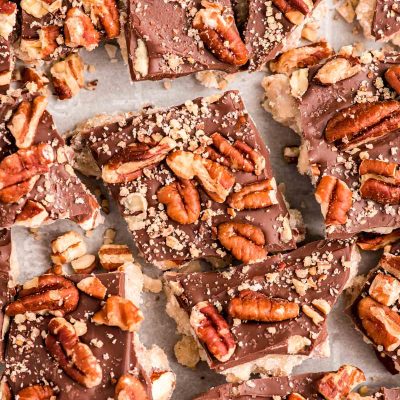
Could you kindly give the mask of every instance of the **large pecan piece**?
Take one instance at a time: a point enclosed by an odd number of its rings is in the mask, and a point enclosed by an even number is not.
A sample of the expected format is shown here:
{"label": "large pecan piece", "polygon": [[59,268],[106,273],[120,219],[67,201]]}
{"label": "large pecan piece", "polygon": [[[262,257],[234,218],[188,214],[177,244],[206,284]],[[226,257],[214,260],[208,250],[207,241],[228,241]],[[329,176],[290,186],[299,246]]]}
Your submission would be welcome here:
{"label": "large pecan piece", "polygon": [[0,36],[7,41],[14,28],[16,20],[17,6],[14,2],[5,0],[0,0]]}
{"label": "large pecan piece", "polygon": [[388,274],[378,273],[371,284],[369,290],[369,294],[373,299],[382,304],[388,306],[393,306],[398,300],[400,296],[400,281]]}
{"label": "large pecan piece", "polygon": [[214,3],[206,0],[202,0],[201,4],[203,8],[200,9],[196,14],[193,21],[193,27],[198,30],[200,38],[216,57],[222,61],[230,64],[240,66],[245,64],[248,60],[248,53],[245,44],[244,44],[236,27],[233,15],[224,15],[224,7],[216,2]]}
{"label": "large pecan piece", "polygon": [[181,224],[191,224],[197,221],[200,215],[201,207],[199,194],[194,184],[189,180],[181,179],[183,180],[176,181],[161,188],[157,193],[158,201],[166,206],[167,215],[173,220]]}
{"label": "large pecan piece", "polygon": [[53,318],[49,323],[48,328],[49,332],[45,340],[46,347],[49,352],[59,364],[66,374],[81,385],[90,388],[97,386],[102,382],[102,369],[99,360],[93,354],[89,346],[81,342],[75,331],[74,326],[63,318]]}
{"label": "large pecan piece", "polygon": [[17,396],[18,400],[51,400],[55,399],[55,392],[50,386],[38,385],[31,385],[33,386],[26,387],[19,391]]}
{"label": "large pecan piece", "polygon": [[292,49],[283,53],[275,60],[270,63],[269,67],[273,73],[280,73],[290,75],[293,71],[297,69],[310,67],[316,65],[324,59],[330,57],[333,53],[333,51],[326,41],[321,41],[310,45]]}
{"label": "large pecan piece", "polygon": [[121,376],[118,380],[117,384],[115,388],[115,400],[148,400],[147,392],[145,386],[140,380],[140,379],[129,373],[128,373]]}
{"label": "large pecan piece", "polygon": [[33,144],[39,123],[39,122],[42,117],[47,105],[47,98],[44,96],[36,96],[32,102],[27,101],[23,101],[15,112],[7,126],[14,137],[16,141],[16,145],[20,148],[28,148]]}
{"label": "large pecan piece", "polygon": [[265,243],[265,237],[263,231],[258,227],[249,223],[235,222],[226,222],[218,225],[218,239],[225,248],[230,251],[235,258],[245,263],[251,263],[265,259],[267,253],[264,247]]}
{"label": "large pecan piece", "polygon": [[237,192],[231,194],[227,201],[230,207],[237,210],[252,209],[258,209],[268,207],[275,204],[278,204],[276,183],[274,178],[270,179],[266,179],[262,181],[249,184],[244,186]]}
{"label": "large pecan piece", "polygon": [[107,299],[102,309],[95,314],[92,319],[95,323],[102,325],[116,326],[125,331],[133,332],[138,330],[143,319],[143,315],[140,309],[133,304],[129,299],[125,299],[119,296],[109,296]]}
{"label": "large pecan piece", "polygon": [[316,201],[321,205],[321,210],[327,225],[344,225],[347,221],[348,213],[352,205],[352,193],[346,183],[335,177],[327,175],[323,177],[318,185],[315,194]]}
{"label": "large pecan piece", "polygon": [[94,19],[96,23],[100,22],[105,32],[108,39],[110,39],[118,37],[120,33],[120,22],[118,9],[116,0],[83,0],[83,2],[85,9]]}
{"label": "large pecan piece", "polygon": [[325,131],[325,137],[328,143],[334,143],[338,148],[349,150],[359,146],[367,144],[383,138],[400,128],[400,102],[395,100],[388,100],[384,101],[378,101],[370,103],[359,103],[341,110],[328,121]]}
{"label": "large pecan piece", "polygon": [[235,340],[226,321],[213,304],[204,301],[196,304],[191,311],[190,320],[190,324],[199,340],[206,345],[209,352],[218,360],[222,362],[228,361],[232,356],[236,348]]}
{"label": "large pecan piece", "polygon": [[346,57],[338,55],[329,60],[320,68],[316,74],[313,79],[319,83],[323,85],[331,85],[349,78],[352,77],[360,72],[362,68],[359,59],[354,57]]}
{"label": "large pecan piece", "polygon": [[345,399],[348,394],[357,386],[362,383],[365,382],[366,378],[362,370],[350,365],[342,365],[338,371],[325,374],[316,384],[318,392],[327,400],[340,400]]}
{"label": "large pecan piece", "polygon": [[98,251],[99,259],[101,266],[108,271],[115,271],[126,263],[130,263],[134,261],[132,253],[127,245],[115,244],[103,244]]}
{"label": "large pecan piece", "polygon": [[374,233],[364,232],[359,235],[357,239],[357,244],[361,249],[375,251],[383,248],[386,246],[396,242],[400,239],[400,229],[397,229],[387,234],[378,234]]}
{"label": "large pecan piece", "polygon": [[289,21],[295,25],[299,25],[304,21],[304,16],[308,14],[312,9],[314,3],[301,0],[273,0],[273,4],[282,12]]}
{"label": "large pecan piece", "polygon": [[229,315],[233,318],[244,320],[267,322],[271,322],[282,321],[295,318],[299,315],[300,309],[298,304],[287,300],[269,297],[262,293],[249,290],[242,290],[238,296],[231,299],[229,303],[228,310]]}
{"label": "large pecan piece", "polygon": [[145,168],[153,166],[164,160],[168,154],[177,144],[174,140],[168,137],[164,137],[156,146],[150,147],[143,143],[134,143],[129,145],[121,151],[112,157],[102,171],[102,179],[107,183],[117,183],[128,182],[136,179],[141,175],[141,171]]}
{"label": "large pecan piece", "polygon": [[214,201],[222,203],[225,201],[235,182],[235,178],[229,171],[227,168],[217,162],[204,158],[197,154],[190,152],[179,150],[169,155],[166,160],[167,163],[176,176],[182,179],[190,180],[196,178],[198,179],[206,192]]}
{"label": "large pecan piece", "polygon": [[63,316],[75,310],[78,304],[79,298],[79,293],[73,282],[61,276],[51,275],[44,275],[26,282],[18,295],[18,299],[7,306],[5,311],[8,316],[14,316],[18,314],[23,314],[27,312],[40,313],[46,312],[58,316]]}
{"label": "large pecan piece", "polygon": [[388,307],[377,302],[370,297],[365,297],[357,304],[357,311],[363,327],[367,335],[376,345],[381,346],[387,351],[395,351],[400,345],[400,315]]}
{"label": "large pecan piece", "polygon": [[19,225],[33,228],[37,227],[43,224],[48,218],[49,214],[43,205],[37,202],[30,200],[28,200],[21,211],[17,216],[14,222],[15,225]]}
{"label": "large pecan piece", "polygon": [[30,193],[40,176],[34,176],[28,180],[23,182],[12,185],[0,190],[0,201],[4,203],[14,203],[18,202],[21,198]]}
{"label": "large pecan piece", "polygon": [[385,71],[385,75],[384,75],[387,82],[394,91],[398,94],[400,94],[400,66],[398,65],[393,65]]}

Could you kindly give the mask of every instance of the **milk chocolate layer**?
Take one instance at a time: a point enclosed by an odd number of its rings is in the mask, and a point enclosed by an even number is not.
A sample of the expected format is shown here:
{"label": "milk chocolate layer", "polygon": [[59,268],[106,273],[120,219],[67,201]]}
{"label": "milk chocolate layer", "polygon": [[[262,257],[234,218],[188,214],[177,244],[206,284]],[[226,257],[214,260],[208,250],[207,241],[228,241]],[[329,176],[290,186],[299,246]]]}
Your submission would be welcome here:
{"label": "milk chocolate layer", "polygon": [[398,3],[394,0],[376,0],[375,10],[372,22],[371,30],[371,34],[378,40],[388,40],[388,38],[399,32],[400,28],[399,13],[399,8]]}

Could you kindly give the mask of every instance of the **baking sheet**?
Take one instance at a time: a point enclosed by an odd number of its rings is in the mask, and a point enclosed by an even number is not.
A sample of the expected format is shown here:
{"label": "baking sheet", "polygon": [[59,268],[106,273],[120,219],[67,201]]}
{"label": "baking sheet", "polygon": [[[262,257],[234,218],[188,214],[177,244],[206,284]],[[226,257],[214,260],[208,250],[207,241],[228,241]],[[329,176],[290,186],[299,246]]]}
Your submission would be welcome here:
{"label": "baking sheet", "polygon": [[[112,64],[105,50],[101,48],[92,53],[84,53],[85,62],[95,66],[96,71],[87,75],[87,81],[98,79],[98,85],[95,91],[82,90],[78,96],[67,101],[50,100],[50,109],[61,134],[73,128],[75,124],[98,113],[137,110],[147,104],[162,106],[176,105],[195,97],[213,94],[218,90],[204,88],[192,76],[172,81],[172,89],[166,90],[162,82],[150,82],[130,83],[128,69],[120,58]],[[309,179],[298,174],[295,166],[286,164],[282,157],[282,147],[299,143],[298,139],[292,131],[279,125],[261,107],[263,92],[260,82],[266,73],[260,72],[254,74],[240,73],[227,89],[238,89],[243,97],[247,108],[271,151],[271,160],[277,181],[286,184],[286,196],[292,207],[300,209],[307,225],[307,241],[323,238],[322,221]],[[179,338],[175,331],[175,323],[165,314],[165,297],[163,293],[157,294],[144,293],[142,307],[145,317],[140,335],[143,342],[148,346],[156,344],[162,347],[168,355],[170,363],[177,376],[177,386],[173,396],[174,400],[187,400],[215,385],[224,383],[224,379],[208,369],[205,363],[200,362],[194,371],[177,364],[172,348]],[[310,360],[295,369],[295,373],[319,371],[337,369],[342,363],[350,363],[362,368],[374,384],[400,385],[400,378],[389,374],[375,357],[373,350],[354,329],[350,321],[343,313],[344,296],[330,315],[329,324],[331,355],[330,359]],[[70,229],[80,230],[74,224],[67,221],[60,221],[41,229],[33,236],[27,229],[19,227],[13,229],[13,242],[17,249],[22,281],[44,272],[50,265],[50,240]],[[333,4],[321,5],[325,10],[321,36],[326,37],[335,48],[361,41],[365,43],[365,48],[376,48],[377,44],[363,40],[362,35],[352,35],[353,26],[346,24],[335,13]],[[107,216],[105,225],[98,227],[87,240],[89,252],[96,253],[102,242],[103,234],[108,226],[117,230],[116,243],[128,243],[135,255],[135,247],[124,222],[111,202],[111,213]],[[380,254],[364,253],[359,272],[365,272],[375,265]],[[136,255],[136,260],[143,265],[144,272],[154,277],[159,274],[155,267],[147,265]],[[102,185],[94,180],[84,180],[93,188]]]}

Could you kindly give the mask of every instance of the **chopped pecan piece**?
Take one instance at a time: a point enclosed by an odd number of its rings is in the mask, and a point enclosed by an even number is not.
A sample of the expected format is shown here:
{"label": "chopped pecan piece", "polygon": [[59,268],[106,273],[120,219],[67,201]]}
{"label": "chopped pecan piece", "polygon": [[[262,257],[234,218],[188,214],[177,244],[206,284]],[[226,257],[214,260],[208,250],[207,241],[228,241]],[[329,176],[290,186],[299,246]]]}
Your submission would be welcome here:
{"label": "chopped pecan piece", "polygon": [[316,65],[325,58],[332,57],[333,51],[326,41],[322,41],[310,45],[292,49],[283,53],[275,60],[270,63],[270,68],[273,73],[280,73],[290,75],[295,69],[310,67]]}
{"label": "chopped pecan piece", "polygon": [[87,248],[82,236],[74,231],[69,231],[53,240],[51,243],[52,253],[51,258],[54,263],[60,265],[68,263],[86,254]]}
{"label": "chopped pecan piece", "polygon": [[116,326],[125,331],[134,332],[138,330],[143,319],[143,315],[140,309],[133,304],[130,300],[117,296],[109,296],[107,299],[102,309],[93,316],[92,321],[101,325]]}
{"label": "chopped pecan piece", "polygon": [[81,385],[90,388],[98,386],[102,380],[102,369],[100,363],[93,354],[89,346],[80,341],[72,324],[71,324],[63,318],[53,318],[49,323],[48,328],[49,332],[45,340],[46,347],[49,352],[59,364],[66,374]]}
{"label": "chopped pecan piece", "polygon": [[166,211],[168,216],[173,220],[181,224],[192,224],[197,221],[200,215],[201,208],[200,203],[200,196],[194,184],[189,180],[181,179],[165,186],[158,191],[157,196],[159,202],[166,205],[167,209]]}
{"label": "chopped pecan piece", "polygon": [[17,396],[18,400],[51,400],[55,399],[55,391],[49,386],[36,385],[32,385],[32,386],[27,387],[20,390]]}
{"label": "chopped pecan piece", "polygon": [[109,163],[102,169],[102,179],[107,183],[117,183],[128,182],[137,179],[141,174],[143,169],[151,167],[162,161],[177,144],[174,140],[168,137],[164,137],[156,146],[150,148],[147,144],[141,143],[134,143],[129,145],[110,159]]}
{"label": "chopped pecan piece", "polygon": [[200,302],[193,307],[190,317],[190,324],[200,341],[204,343],[211,354],[218,360],[222,362],[228,361],[232,356],[236,348],[235,340],[231,332],[228,324],[215,306],[207,302]]}
{"label": "chopped pecan piece", "polygon": [[229,303],[228,310],[229,315],[233,318],[237,318],[242,320],[246,320],[268,322],[282,321],[295,318],[299,315],[299,305],[293,302],[287,300],[276,298],[271,298],[262,293],[249,290],[244,290],[239,293],[239,296],[232,298]]}
{"label": "chopped pecan piece", "polygon": [[375,277],[369,289],[369,294],[373,299],[382,304],[387,306],[391,306],[395,304],[399,298],[400,294],[400,281],[390,275],[387,275],[382,273],[378,273]]}
{"label": "chopped pecan piece", "polygon": [[44,96],[36,96],[32,102],[27,101],[23,101],[13,115],[11,121],[6,125],[16,140],[16,145],[20,148],[26,149],[33,145],[39,122],[45,112],[47,104],[47,98]]}
{"label": "chopped pecan piece", "polygon": [[118,380],[115,390],[115,400],[148,400],[147,392],[145,387],[141,381],[136,377],[129,373],[128,373],[121,376]]}
{"label": "chopped pecan piece", "polygon": [[267,253],[264,247],[265,243],[265,239],[263,231],[258,227],[251,224],[239,222],[228,222],[218,225],[218,238],[222,245],[232,253],[235,258],[241,261],[245,264],[263,260],[266,257]]}
{"label": "chopped pecan piece", "polygon": [[335,177],[331,176],[323,176],[317,187],[315,194],[316,201],[321,205],[321,210],[327,225],[342,225],[346,223],[348,217],[348,213],[352,205],[352,193],[346,183]]}
{"label": "chopped pecan piece", "polygon": [[363,327],[368,337],[377,345],[381,345],[386,351],[395,351],[400,345],[400,315],[398,314],[390,308],[377,302],[370,297],[365,297],[359,302],[357,307],[358,315],[361,321]]}
{"label": "chopped pecan piece", "polygon": [[302,306],[302,310],[306,316],[310,318],[315,325],[317,325],[321,324],[324,320],[324,318],[312,307],[306,304]]}
{"label": "chopped pecan piece", "polygon": [[200,9],[196,14],[193,21],[193,27],[199,31],[200,38],[216,57],[222,61],[230,64],[240,66],[246,64],[248,60],[248,53],[245,44],[244,44],[236,27],[233,15],[224,15],[224,7],[220,4],[211,2],[206,0],[202,0],[201,4],[203,8]]}
{"label": "chopped pecan piece", "polygon": [[366,378],[363,372],[359,369],[350,365],[344,365],[336,372],[328,373],[324,375],[324,377],[319,380],[317,384],[317,391],[327,400],[340,400],[345,399],[348,394],[357,386],[362,383],[365,382]]}
{"label": "chopped pecan piece", "polygon": [[52,25],[42,27],[38,31],[39,39],[21,39],[20,46],[20,51],[26,54],[26,61],[47,60],[55,52],[58,47],[57,40],[60,34],[59,27]]}
{"label": "chopped pecan piece", "polygon": [[100,262],[103,268],[109,271],[114,271],[126,263],[134,261],[131,251],[127,245],[111,244],[101,246],[98,253]]}
{"label": "chopped pecan piece", "polygon": [[18,202],[21,198],[30,193],[40,176],[34,176],[28,180],[5,188],[0,190],[0,201],[4,203],[14,203]]}
{"label": "chopped pecan piece", "polygon": [[120,22],[118,9],[116,0],[83,0],[83,2],[85,9],[94,19],[95,23],[100,22],[106,33],[107,38],[110,39],[117,38],[120,33]]}
{"label": "chopped pecan piece", "polygon": [[325,131],[325,137],[328,143],[333,143],[342,149],[349,150],[359,146],[367,144],[383,138],[400,128],[400,102],[395,100],[380,101],[363,103],[359,103],[341,110],[328,121]]}
{"label": "chopped pecan piece", "polygon": [[229,196],[227,201],[229,206],[237,210],[252,209],[258,209],[268,207],[275,204],[278,204],[276,183],[274,178],[268,179],[259,182],[255,182],[244,186],[237,192],[233,193]]}
{"label": "chopped pecan piece", "polygon": [[89,274],[93,272],[96,267],[96,258],[94,255],[90,254],[86,254],[82,256],[71,261],[71,266],[76,273],[85,274]]}
{"label": "chopped pecan piece", "polygon": [[25,66],[22,70],[21,75],[21,79],[24,84],[30,83],[34,83],[39,91],[45,87],[48,82],[48,80],[43,74],[32,68],[26,67]]}
{"label": "chopped pecan piece", "polygon": [[231,190],[235,182],[235,178],[227,169],[227,168],[217,162],[204,158],[197,154],[190,152],[179,150],[169,155],[166,160],[167,164],[175,174],[177,176],[182,179],[190,180],[196,177],[200,182],[207,194],[216,202],[223,203]]}
{"label": "chopped pecan piece", "polygon": [[318,71],[314,77],[314,80],[323,85],[331,85],[349,78],[359,73],[362,68],[358,58],[352,57],[346,57],[338,55],[334,57],[330,60],[325,63]]}
{"label": "chopped pecan piece", "polygon": [[31,200],[28,200],[21,211],[17,216],[14,222],[15,225],[19,225],[33,228],[38,227],[44,223],[48,218],[49,214],[42,204]]}
{"label": "chopped pecan piece", "polygon": [[0,36],[6,40],[7,40],[13,31],[15,26],[17,10],[17,5],[13,2],[5,0],[0,0]]}
{"label": "chopped pecan piece", "polygon": [[396,65],[389,67],[385,72],[385,75],[384,75],[387,82],[394,91],[398,94],[400,94],[400,66]]}
{"label": "chopped pecan piece", "polygon": [[78,304],[79,298],[79,293],[74,284],[69,280],[61,276],[51,275],[44,275],[26,282],[18,295],[18,299],[7,306],[5,311],[8,316],[14,316],[18,314],[23,314],[27,312],[39,313],[46,312],[55,315],[63,316],[75,310]]}
{"label": "chopped pecan piece", "polygon": [[299,25],[304,21],[304,16],[308,14],[312,10],[313,4],[312,2],[308,2],[301,0],[273,0],[273,4],[282,12],[289,21],[295,25]]}
{"label": "chopped pecan piece", "polygon": [[62,0],[21,0],[20,4],[22,9],[27,13],[34,17],[39,19],[45,16],[50,13],[54,13],[61,8],[62,4]]}
{"label": "chopped pecan piece", "polygon": [[77,7],[74,7],[68,10],[64,24],[65,44],[69,47],[76,48],[81,46],[90,51],[98,46],[100,39],[100,33],[95,28],[89,16],[87,15]]}
{"label": "chopped pecan piece", "polygon": [[362,233],[358,236],[357,243],[360,248],[364,250],[370,250],[375,251],[384,248],[384,247],[400,240],[400,229],[396,229],[390,233],[381,235],[382,234],[366,233],[367,232]]}
{"label": "chopped pecan piece", "polygon": [[106,295],[107,289],[103,284],[98,278],[94,276],[90,276],[81,280],[77,285],[78,289],[92,297],[102,300],[104,299]]}

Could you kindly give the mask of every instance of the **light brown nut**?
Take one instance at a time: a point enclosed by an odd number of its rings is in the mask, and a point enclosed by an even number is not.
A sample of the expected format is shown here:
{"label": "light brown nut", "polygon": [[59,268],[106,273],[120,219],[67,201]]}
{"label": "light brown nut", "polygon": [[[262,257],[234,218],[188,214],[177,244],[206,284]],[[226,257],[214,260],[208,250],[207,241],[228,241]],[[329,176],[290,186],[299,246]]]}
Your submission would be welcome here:
{"label": "light brown nut", "polygon": [[228,310],[230,317],[244,320],[268,322],[282,321],[295,318],[299,315],[299,304],[278,298],[271,298],[262,293],[249,290],[242,290],[237,297],[232,298],[229,303]]}
{"label": "light brown nut", "polygon": [[0,201],[7,204],[14,203],[18,202],[24,196],[31,192],[40,176],[34,176],[28,180],[0,189]]}
{"label": "light brown nut", "polygon": [[100,280],[95,276],[91,276],[81,280],[77,285],[77,288],[81,291],[87,294],[92,297],[102,300],[104,299],[106,295],[107,289]]}
{"label": "light brown nut", "polygon": [[10,388],[7,382],[6,378],[3,377],[0,382],[0,399],[3,400],[12,400],[12,396]]}
{"label": "light brown nut", "polygon": [[310,306],[308,305],[303,305],[302,308],[302,310],[306,316],[310,318],[315,325],[318,325],[322,323],[325,319],[316,311]]}
{"label": "light brown nut", "polygon": [[288,164],[297,164],[300,153],[300,147],[298,146],[285,146],[283,150],[283,156],[285,160]]}
{"label": "light brown nut", "polygon": [[383,160],[364,159],[361,163],[359,168],[359,172],[361,176],[361,180],[362,182],[372,177],[373,178],[380,179],[395,185],[400,183],[400,175],[399,168],[398,164],[390,162],[382,161]]}
{"label": "light brown nut", "polygon": [[48,218],[49,214],[42,204],[31,200],[28,200],[21,211],[17,216],[14,222],[14,225],[18,225],[27,227],[34,228],[41,226]]}
{"label": "light brown nut", "polygon": [[90,388],[98,386],[102,380],[102,369],[99,361],[93,354],[89,346],[80,341],[72,324],[71,324],[63,318],[53,318],[49,323],[48,328],[49,332],[45,340],[46,347],[48,351],[59,364],[66,374],[81,385]]}
{"label": "light brown nut", "polygon": [[306,400],[303,396],[298,393],[292,393],[288,396],[287,400]]}
{"label": "light brown nut", "polygon": [[17,6],[13,1],[2,0],[0,3],[0,35],[3,39],[8,40],[15,27],[17,10]]}
{"label": "light brown nut", "polygon": [[21,0],[20,4],[22,9],[27,13],[34,17],[39,19],[50,13],[54,13],[61,8],[62,4],[62,0]]}
{"label": "light brown nut", "polygon": [[200,215],[201,208],[200,203],[200,196],[194,184],[189,180],[181,179],[183,180],[176,181],[161,188],[157,193],[158,201],[166,206],[167,215],[173,220],[181,224],[192,224],[197,221]]}
{"label": "light brown nut", "polygon": [[140,309],[133,304],[130,300],[117,296],[109,296],[107,299],[102,309],[93,316],[92,321],[101,325],[116,326],[125,331],[134,332],[138,330],[143,319],[143,315]]}
{"label": "light brown nut", "polygon": [[266,258],[267,253],[264,247],[265,243],[265,237],[263,231],[258,227],[251,224],[238,222],[227,222],[219,225],[218,228],[218,239],[225,248],[230,251],[235,258],[246,264],[260,261]]}
{"label": "light brown nut", "polygon": [[346,183],[335,177],[326,175],[322,177],[322,178],[318,185],[315,194],[316,201],[321,205],[321,211],[325,219],[326,225],[344,225],[347,221],[348,213],[352,205],[352,193]]}
{"label": "light brown nut", "polygon": [[313,301],[312,299],[312,304],[317,310],[321,311],[324,315],[328,315],[330,313],[331,309],[331,305],[324,299],[314,299]]}
{"label": "light brown nut", "polygon": [[136,377],[128,373],[121,376],[118,380],[115,390],[115,400],[148,400],[147,392],[145,387],[143,383]]}
{"label": "light brown nut", "polygon": [[100,39],[100,33],[95,28],[89,16],[87,15],[77,7],[73,7],[68,10],[64,24],[64,28],[65,42],[66,46],[74,48],[79,47],[83,47],[89,51],[92,50],[98,46]]}
{"label": "light brown nut", "polygon": [[51,400],[55,399],[55,391],[49,386],[35,385],[31,385],[33,386],[26,387],[19,391],[17,396],[18,400]]}
{"label": "light brown nut", "polygon": [[237,192],[231,194],[227,200],[229,206],[235,210],[256,209],[265,208],[278,203],[277,196],[277,186],[274,178],[261,181],[258,181],[244,186]]}
{"label": "light brown nut", "polygon": [[74,231],[69,231],[62,235],[57,238],[51,242],[51,246],[53,254],[51,256],[52,261],[56,264],[63,264],[68,263],[86,254],[87,248],[85,243],[81,235]]}
{"label": "light brown nut", "polygon": [[396,303],[400,296],[400,281],[390,275],[387,275],[382,273],[378,273],[375,277],[369,289],[369,294],[373,299],[382,304],[387,306],[391,306]]}
{"label": "light brown nut", "polygon": [[360,320],[367,336],[377,345],[383,346],[384,349],[388,351],[395,351],[400,345],[400,315],[387,306],[382,305],[374,300],[370,297],[364,297],[358,304],[357,309]]}
{"label": "light brown nut", "polygon": [[290,22],[296,25],[300,25],[304,20],[304,16],[308,14],[311,10],[313,6],[312,1],[311,3],[301,0],[273,0],[273,4],[281,11]]}
{"label": "light brown nut", "polygon": [[208,195],[216,202],[223,203],[231,190],[235,182],[234,176],[229,172],[227,168],[217,162],[204,158],[197,154],[190,152],[179,150],[169,155],[166,160],[168,165],[178,178],[189,180],[197,178]]}
{"label": "light brown nut", "polygon": [[59,26],[52,25],[41,27],[37,32],[40,39],[21,39],[20,44],[20,48],[21,52],[25,54],[24,59],[29,62],[39,60],[45,60],[49,59],[58,48],[58,44],[57,40],[60,34]]}
{"label": "light brown nut", "polygon": [[172,149],[176,147],[177,143],[172,139],[168,137],[164,137],[156,146],[150,147],[143,143],[134,143],[127,146],[113,157],[109,161],[102,171],[102,179],[107,183],[117,183],[128,182],[136,179],[141,175],[143,168],[149,168],[156,165],[164,159]]}
{"label": "light brown nut", "polygon": [[117,269],[125,263],[134,261],[132,254],[128,246],[127,245],[111,244],[106,245],[102,245],[100,248],[98,253],[100,262],[103,268],[109,271],[113,271]]}
{"label": "light brown nut", "polygon": [[77,94],[84,85],[84,62],[78,54],[70,54],[65,60],[57,62],[51,66],[50,71],[54,88],[55,91],[60,100],[70,99]]}
{"label": "light brown nut", "polygon": [[24,84],[30,83],[34,83],[39,91],[45,87],[48,82],[48,80],[43,74],[32,68],[27,67],[23,67],[23,68],[21,72],[21,79]]}
{"label": "light brown nut", "polygon": [[71,266],[76,273],[83,274],[89,274],[93,272],[96,267],[96,257],[90,254],[86,254],[76,259],[71,261]]}
{"label": "light brown nut", "polygon": [[383,248],[386,246],[396,242],[400,239],[400,229],[396,229],[390,233],[381,235],[382,234],[364,233],[366,232],[360,234],[357,239],[357,243],[360,248],[364,250],[368,250],[375,251]]}
{"label": "light brown nut", "polygon": [[69,280],[61,276],[51,275],[45,275],[32,279],[24,284],[22,290],[19,292],[17,300],[9,304],[5,309],[6,315],[11,316],[28,312],[39,313],[45,312],[54,315],[63,316],[75,310],[78,304],[79,298],[79,293],[74,284]]}
{"label": "light brown nut", "polygon": [[235,352],[236,346],[235,340],[231,332],[228,324],[215,306],[207,302],[201,302],[193,306],[190,317],[190,324],[199,340],[204,343],[210,353],[218,360],[222,362],[225,362],[229,360]]}
{"label": "light brown nut", "polygon": [[216,57],[222,61],[230,64],[240,66],[246,64],[249,56],[245,45],[242,40],[236,27],[233,15],[226,15],[224,8],[221,4],[211,2],[206,0],[201,0],[202,8],[196,14],[193,21],[193,27],[198,30],[200,38]]}
{"label": "light brown nut", "polygon": [[32,102],[24,101],[20,104],[7,126],[14,137],[16,141],[16,145],[20,148],[26,149],[33,145],[39,122],[45,111],[48,102],[46,96],[36,96]]}
{"label": "light brown nut", "polygon": [[0,163],[0,189],[25,181],[37,175],[43,174],[49,171],[49,167],[54,161],[54,152],[52,147],[48,144],[41,143],[41,144],[29,147],[28,149],[21,149],[14,153],[4,158]]}
{"label": "light brown nut", "polygon": [[385,71],[385,78],[390,87],[398,94],[400,94],[400,66],[396,65],[393,65]]}
{"label": "light brown nut", "polygon": [[316,74],[313,79],[319,83],[323,85],[332,85],[349,78],[359,73],[362,68],[360,63],[358,59],[353,57],[346,57],[338,55],[329,60],[320,68]]}
{"label": "light brown nut", "polygon": [[340,400],[345,399],[348,394],[357,386],[362,383],[365,382],[366,378],[363,372],[359,369],[350,365],[342,365],[337,372],[327,373],[317,383],[317,391],[327,400]]}
{"label": "light brown nut", "polygon": [[350,150],[356,147],[382,139],[400,127],[400,102],[395,100],[387,100],[373,102],[359,103],[341,110],[328,121],[325,131],[325,137],[328,143],[332,143],[341,149]]}
{"label": "light brown nut", "polygon": [[63,265],[54,265],[48,269],[45,273],[45,274],[56,275],[64,275]]}
{"label": "light brown nut", "polygon": [[280,73],[290,75],[295,69],[310,67],[316,65],[321,61],[333,55],[333,51],[326,41],[321,41],[310,45],[292,49],[283,53],[275,60],[270,63],[270,68],[273,73]]}

